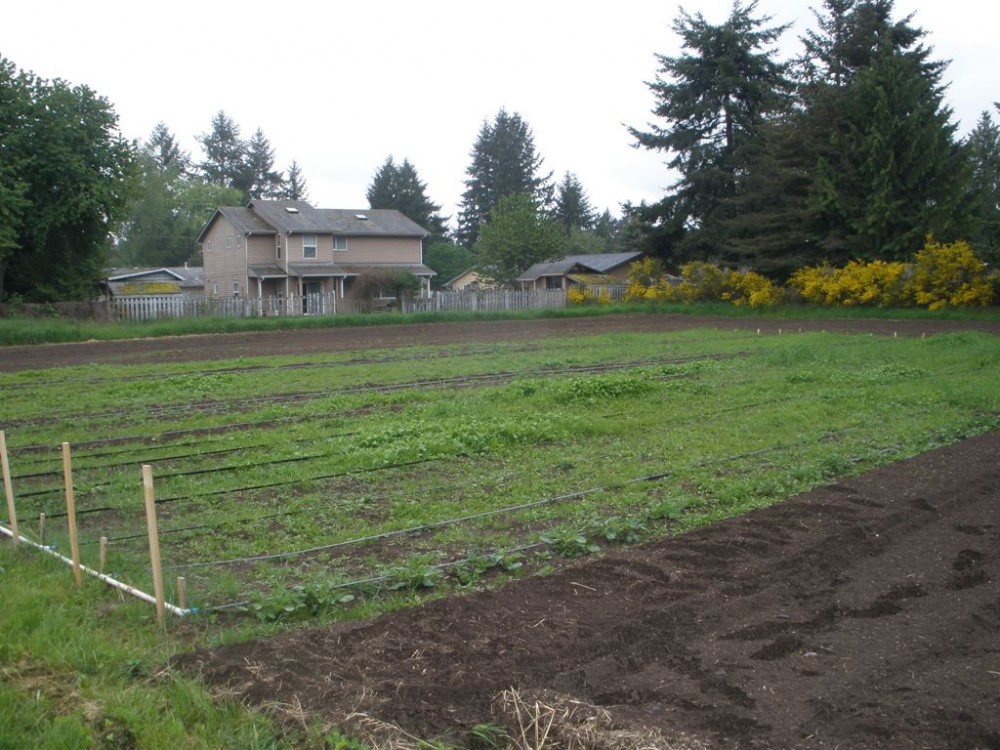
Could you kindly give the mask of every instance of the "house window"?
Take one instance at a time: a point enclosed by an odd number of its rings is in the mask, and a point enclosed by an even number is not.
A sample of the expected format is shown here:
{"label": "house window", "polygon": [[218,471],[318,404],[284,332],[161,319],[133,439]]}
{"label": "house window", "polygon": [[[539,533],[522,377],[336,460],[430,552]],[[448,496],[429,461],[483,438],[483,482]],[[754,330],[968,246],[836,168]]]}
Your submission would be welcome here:
{"label": "house window", "polygon": [[225,249],[232,249],[234,245],[233,244],[233,235],[225,235]]}
{"label": "house window", "polygon": [[205,251],[207,252],[211,252],[212,250],[212,242],[213,241],[209,240],[205,243]]}
{"label": "house window", "polygon": [[333,236],[333,249],[342,251],[347,249],[347,238],[344,236]]}
{"label": "house window", "polygon": [[315,259],[317,256],[317,239],[315,234],[302,236],[302,251],[304,259]]}
{"label": "house window", "polygon": [[236,281],[238,282],[233,282],[232,288],[234,297],[238,297],[240,294],[240,282]]}
{"label": "house window", "polygon": [[276,260],[281,260],[282,256],[282,250],[280,240],[280,238],[276,238],[275,251],[275,256]]}
{"label": "house window", "polygon": [[218,285],[216,282],[212,287],[212,294],[216,296],[218,295],[219,291]]}

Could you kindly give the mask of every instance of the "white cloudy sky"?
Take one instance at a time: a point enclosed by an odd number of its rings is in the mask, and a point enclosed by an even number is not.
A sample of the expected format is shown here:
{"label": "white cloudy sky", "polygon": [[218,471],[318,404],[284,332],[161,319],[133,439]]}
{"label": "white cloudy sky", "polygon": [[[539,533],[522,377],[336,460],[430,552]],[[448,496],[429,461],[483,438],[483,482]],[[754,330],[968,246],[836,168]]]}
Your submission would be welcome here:
{"label": "white cloudy sky", "polygon": [[[720,23],[731,9],[731,0],[623,0],[601,3],[572,0],[508,0],[488,3],[471,0],[369,0],[361,2],[233,2],[178,0],[171,3],[106,0],[33,0],[6,4],[0,16],[0,56],[39,75],[87,85],[114,104],[124,136],[141,140],[162,120],[194,157],[201,155],[195,137],[209,130],[212,115],[222,109],[239,124],[246,138],[259,126],[275,148],[277,166],[284,169],[294,158],[302,167],[312,203],[325,207],[363,208],[372,174],[388,155],[413,162],[432,200],[454,216],[478,131],[501,107],[520,114],[533,130],[536,149],[557,179],[568,170],[577,174],[596,208],[616,212],[623,201],[657,200],[671,180],[658,153],[633,149],[625,125],[646,126],[654,101],[644,82],[656,77],[655,53],[674,55],[680,50],[671,26],[680,6]],[[898,17],[915,12],[915,23],[928,30],[935,59],[950,59],[948,101],[964,134],[1000,95],[1000,4],[986,0],[895,0]],[[798,35],[813,22],[810,0],[759,0],[758,12],[795,25],[782,40],[788,55],[799,51]]]}

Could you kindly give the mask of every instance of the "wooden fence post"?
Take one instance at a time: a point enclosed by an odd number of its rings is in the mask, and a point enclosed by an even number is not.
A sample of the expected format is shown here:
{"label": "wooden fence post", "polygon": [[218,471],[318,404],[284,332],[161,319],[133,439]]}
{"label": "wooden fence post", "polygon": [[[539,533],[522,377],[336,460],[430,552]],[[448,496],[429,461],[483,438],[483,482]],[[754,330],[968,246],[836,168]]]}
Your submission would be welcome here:
{"label": "wooden fence post", "polygon": [[70,543],[72,566],[75,580],[77,585],[82,585],[82,573],[79,556],[79,549],[75,508],[75,500],[72,476],[72,467],[69,442],[62,442],[62,448],[68,527]]}
{"label": "wooden fence post", "polygon": [[0,429],[0,461],[2,461],[2,470],[10,527],[13,534],[13,543],[16,548],[19,543],[19,535],[17,521],[16,510],[13,493],[11,477],[4,431]]}
{"label": "wooden fence post", "polygon": [[152,470],[151,465],[143,464],[142,470],[150,554],[157,619],[159,623],[163,623],[165,610],[165,601],[159,545]]}

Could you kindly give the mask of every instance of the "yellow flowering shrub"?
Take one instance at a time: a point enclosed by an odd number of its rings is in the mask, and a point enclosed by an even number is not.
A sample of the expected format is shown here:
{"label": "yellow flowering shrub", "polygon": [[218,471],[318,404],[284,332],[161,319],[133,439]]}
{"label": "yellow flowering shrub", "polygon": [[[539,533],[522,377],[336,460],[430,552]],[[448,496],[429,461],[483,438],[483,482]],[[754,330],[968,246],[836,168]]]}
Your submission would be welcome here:
{"label": "yellow flowering shrub", "polygon": [[912,275],[907,285],[908,294],[915,304],[933,310],[949,307],[986,306],[993,302],[993,285],[987,273],[986,264],[976,257],[968,242],[961,241],[950,244],[937,243],[929,236],[923,250],[917,253],[913,265]]}
{"label": "yellow flowering shrub", "polygon": [[736,305],[745,305],[755,309],[771,307],[780,303],[783,297],[783,293],[781,287],[759,273],[751,271],[730,271],[726,277],[724,286],[723,299],[728,299]]}
{"label": "yellow flowering shrub", "polygon": [[824,265],[804,268],[794,273],[788,285],[801,296],[803,300],[816,304],[831,306],[863,306],[867,305],[890,306],[903,304],[905,300],[905,288],[909,270],[907,264],[897,262],[875,261],[867,263],[859,261],[849,261],[842,269]]}
{"label": "yellow flowering shrub", "polygon": [[567,299],[570,304],[575,305],[582,305],[592,300],[589,292],[585,287],[573,286],[567,290]]}

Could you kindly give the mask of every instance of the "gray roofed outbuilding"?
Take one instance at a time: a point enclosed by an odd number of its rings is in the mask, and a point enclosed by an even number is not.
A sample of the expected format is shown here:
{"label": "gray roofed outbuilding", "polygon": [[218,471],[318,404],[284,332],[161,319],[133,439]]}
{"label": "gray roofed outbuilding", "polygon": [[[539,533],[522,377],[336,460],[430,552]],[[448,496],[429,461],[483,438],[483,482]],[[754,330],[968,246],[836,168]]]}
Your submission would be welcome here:
{"label": "gray roofed outbuilding", "polygon": [[561,259],[534,264],[515,280],[519,282],[530,282],[545,276],[563,276],[573,271],[587,271],[599,274],[604,274],[619,268],[642,257],[642,252],[591,254],[565,256]]}

